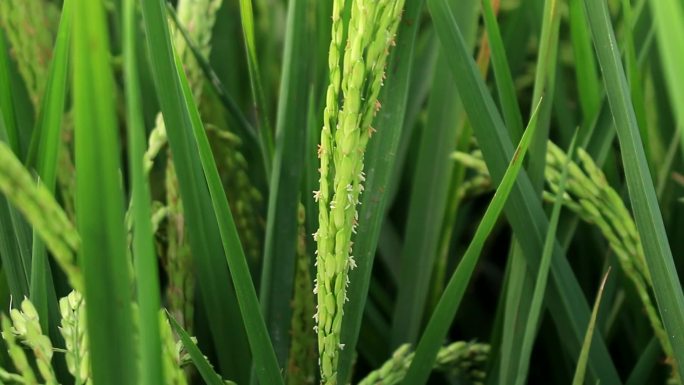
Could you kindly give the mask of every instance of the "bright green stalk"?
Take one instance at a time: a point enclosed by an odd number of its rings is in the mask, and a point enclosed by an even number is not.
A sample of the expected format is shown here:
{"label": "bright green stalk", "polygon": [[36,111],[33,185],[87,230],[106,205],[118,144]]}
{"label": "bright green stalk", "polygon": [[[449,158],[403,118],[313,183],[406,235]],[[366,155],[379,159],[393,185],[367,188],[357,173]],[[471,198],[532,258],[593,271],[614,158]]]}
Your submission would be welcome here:
{"label": "bright green stalk", "polygon": [[164,371],[162,365],[162,344],[159,325],[159,310],[161,305],[159,275],[153,241],[149,183],[145,175],[143,157],[145,149],[144,123],[142,117],[141,105],[142,106],[137,68],[136,41],[136,8],[133,0],[125,0],[124,4],[123,33],[124,67],[127,115],[128,121],[128,147],[132,192],[132,216],[134,229],[133,240],[133,248],[139,309],[139,338],[140,370],[138,374],[139,384],[164,384]]}
{"label": "bright green stalk", "polygon": [[116,115],[113,96],[115,91],[111,66],[111,54],[107,32],[107,21],[102,3],[98,1],[79,0],[75,4],[73,24],[73,76],[76,171],[78,175],[76,201],[77,225],[83,240],[78,254],[85,278],[85,296],[88,303],[87,318],[93,378],[93,382],[99,385],[114,384],[132,384],[136,382],[138,367],[137,352],[134,341],[135,329],[133,319],[131,282],[124,224],[123,190],[121,185]]}
{"label": "bright green stalk", "polygon": [[381,106],[377,98],[383,81],[385,64],[389,48],[393,41],[403,5],[403,1],[384,0],[377,3],[367,3],[358,0],[353,2],[340,89],[343,96],[343,106],[340,111],[333,100],[336,94],[336,85],[339,78],[338,55],[341,30],[337,27],[341,2],[335,2],[333,9],[333,40],[330,51],[331,84],[329,88],[319,155],[321,160],[320,190],[314,193],[319,203],[319,228],[314,237],[318,243],[316,292],[318,296],[317,323],[322,383],[333,385],[337,383],[337,364],[340,349],[345,346],[340,340],[340,335],[349,269],[356,267],[351,251],[351,237],[356,231],[358,217],[357,206],[365,178],[363,172],[363,157],[367,143],[374,130],[371,125],[374,116]]}
{"label": "bright green stalk", "polygon": [[350,300],[345,310],[346,315],[342,327],[342,338],[346,347],[341,353],[339,363],[339,381],[349,383],[361,328],[362,318],[367,301],[374,259],[387,207],[391,201],[391,195],[387,190],[391,185],[391,177],[395,170],[394,166],[398,158],[399,144],[407,114],[408,103],[415,53],[420,51],[415,48],[418,31],[423,29],[423,24],[419,22],[423,9],[424,0],[410,0],[405,2],[404,19],[417,21],[401,23],[398,33],[397,44],[388,60],[387,83],[383,88],[382,94],[383,106],[374,123],[379,128],[377,138],[370,142],[365,162],[368,173],[362,207],[359,212],[360,222],[354,242],[359,266],[349,273],[351,283],[346,291]]}

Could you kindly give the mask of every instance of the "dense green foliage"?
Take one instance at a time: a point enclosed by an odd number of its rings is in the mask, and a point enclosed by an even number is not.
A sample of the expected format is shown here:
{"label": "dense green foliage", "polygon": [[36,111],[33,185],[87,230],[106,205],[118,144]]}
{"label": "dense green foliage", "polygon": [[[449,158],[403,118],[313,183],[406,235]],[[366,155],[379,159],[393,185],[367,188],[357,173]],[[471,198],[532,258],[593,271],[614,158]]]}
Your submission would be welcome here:
{"label": "dense green foliage", "polygon": [[684,118],[684,1],[673,0],[172,0],[0,0],[0,303],[6,311],[1,315],[0,384],[327,384],[522,384],[526,383],[679,384],[684,366],[684,296],[677,271],[683,267]]}

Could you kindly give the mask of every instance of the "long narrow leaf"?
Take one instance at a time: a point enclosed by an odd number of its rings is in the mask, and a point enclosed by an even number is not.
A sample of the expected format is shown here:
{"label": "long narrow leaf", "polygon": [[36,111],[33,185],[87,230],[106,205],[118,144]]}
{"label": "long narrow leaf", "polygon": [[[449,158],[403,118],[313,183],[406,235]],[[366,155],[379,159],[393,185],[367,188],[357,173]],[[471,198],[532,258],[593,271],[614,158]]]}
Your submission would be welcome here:
{"label": "long narrow leaf", "polygon": [[583,385],[589,353],[590,352],[598,312],[605,285],[610,272],[610,268],[605,274],[600,285],[594,305],[587,331],[576,369],[572,384],[575,385]]}
{"label": "long narrow leaf", "polygon": [[[61,130],[68,85],[67,79],[68,75],[69,58],[72,23],[73,1],[67,0],[63,6],[59,29],[50,66],[47,85],[41,103],[40,117],[36,126],[33,131],[27,162],[29,166],[35,162],[40,181],[49,191],[54,192],[56,180],[59,151],[62,143]],[[57,329],[59,314],[57,300],[47,257],[46,246],[34,229],[33,236],[32,259],[30,282],[30,298],[40,316],[41,325],[46,331],[49,324],[52,339],[60,336]]]}
{"label": "long narrow leaf", "polygon": [[537,125],[537,115],[535,110],[507,169],[477,229],[475,234],[464,255],[453,274],[417,346],[414,358],[403,382],[406,385],[414,385],[423,384],[427,379],[431,370],[440,347],[455,316],[481,254],[484,244],[495,225],[513,187],[531,140],[534,136]]}
{"label": "long narrow leaf", "polygon": [[[29,295],[29,279],[28,274],[30,270],[27,265],[27,261],[25,260],[28,256],[22,243],[26,239],[17,231],[23,231],[16,226],[21,224],[13,208],[9,203],[5,196],[0,196],[0,256],[11,295],[17,298],[23,298]],[[9,139],[9,135],[5,125],[6,120],[2,110],[0,110],[0,144],[6,144],[10,146]]]}
{"label": "long narrow leaf", "polygon": [[0,111],[2,115],[8,142],[13,151],[19,153],[19,143],[16,132],[16,125],[14,101],[10,79],[11,74],[10,65],[9,52],[5,38],[5,31],[0,27],[0,82],[3,86],[0,89]]}
{"label": "long narrow leaf", "polygon": [[592,50],[591,42],[591,38],[586,28],[587,22],[583,7],[582,0],[569,0],[569,7],[570,29],[577,81],[578,95],[579,101],[585,120],[593,119],[600,106],[601,100],[600,80]]}
{"label": "long narrow leaf", "polygon": [[123,45],[127,119],[128,125],[127,135],[128,139],[129,165],[132,193],[133,251],[139,308],[139,326],[138,349],[140,356],[140,366],[145,369],[138,374],[139,384],[165,384],[162,362],[162,342],[160,332],[159,313],[161,300],[160,293],[159,274],[153,240],[150,188],[146,176],[143,158],[146,147],[142,114],[142,107],[137,68],[136,41],[136,9],[134,0],[125,0],[123,11]]}
{"label": "long narrow leaf", "polygon": [[[475,134],[483,152],[484,158],[494,180],[500,180],[513,150],[509,135],[483,81],[478,75],[474,63],[468,53],[461,34],[447,1],[443,0],[428,0],[432,16],[441,42],[450,54],[449,58],[452,71]],[[589,317],[589,308],[579,285],[557,242],[554,247],[551,269],[553,283],[549,288],[549,309],[558,329],[570,337],[565,347],[573,354],[578,354]],[[522,248],[531,272],[535,273],[538,269],[545,235],[548,227],[548,221],[527,174],[522,171],[511,193],[510,203],[505,208],[507,217]],[[590,371],[603,382],[620,383],[617,373],[604,344],[597,341],[590,363]]]}
{"label": "long narrow leaf", "polygon": [[522,136],[523,130],[523,121],[517,99],[515,86],[512,77],[499,27],[492,7],[491,0],[482,0],[483,14],[487,35],[491,49],[491,59],[502,112],[505,123],[511,134],[511,137],[515,140]]}
{"label": "long narrow leaf", "polygon": [[214,370],[209,362],[188,334],[176,320],[167,312],[167,316],[171,325],[178,336],[184,348],[188,353],[191,359],[205,383],[209,385],[226,385],[221,378]]}
{"label": "long narrow leaf", "polygon": [[272,169],[269,193],[268,210],[260,292],[261,305],[275,349],[280,367],[284,367],[287,360],[292,309],[291,303],[295,270],[295,255],[298,236],[297,215],[300,199],[300,190],[304,160],[304,137],[307,120],[306,110],[308,103],[308,47],[307,40],[311,33],[306,11],[311,2],[307,0],[291,0],[289,4],[284,56],[284,65],[282,73],[276,128],[275,156]]}
{"label": "long narrow leaf", "polygon": [[73,75],[76,171],[78,175],[76,205],[78,227],[82,240],[79,256],[85,279],[85,297],[88,304],[87,311],[88,338],[92,368],[93,382],[99,384],[133,384],[137,378],[137,354],[134,341],[134,325],[131,302],[131,288],[124,227],[123,194],[119,176],[119,149],[115,108],[112,97],[114,90],[104,8],[102,3],[97,1],[76,1],[73,17]]}
{"label": "long narrow leaf", "polygon": [[247,349],[247,341],[242,323],[237,316],[239,310],[222,248],[216,214],[212,208],[211,199],[195,142],[190,114],[184,96],[175,61],[164,10],[164,0],[142,1],[143,16],[152,71],[178,178],[189,242],[193,257],[193,263],[197,270],[199,289],[204,307],[211,310],[208,322],[219,362],[219,369],[223,376],[232,378],[241,383],[247,382],[250,375],[250,357],[244,353]]}
{"label": "long narrow leaf", "polygon": [[264,157],[263,161],[265,165],[267,178],[270,180],[271,165],[273,158],[273,137],[269,120],[268,110],[261,79],[261,74],[257,58],[254,28],[254,16],[252,6],[252,0],[239,0],[240,14],[250,82],[254,104],[254,109],[259,123],[259,127],[258,131]]}
{"label": "long narrow leaf", "polygon": [[195,60],[196,60],[204,75],[209,85],[211,86],[221,102],[238,124],[236,128],[240,129],[249,138],[258,144],[259,140],[258,135],[254,128],[241,111],[237,103],[229,93],[224,85],[209,63],[207,58],[203,57],[195,42],[191,38],[186,28],[181,24],[175,11],[170,3],[167,3],[167,11],[174,23],[174,25],[184,38],[186,44],[191,51]]}
{"label": "long narrow leaf", "polygon": [[645,257],[648,269],[652,277],[654,292],[664,326],[673,348],[677,369],[680,374],[684,372],[684,296],[673,259],[646,159],[625,75],[606,4],[602,1],[597,2],[585,0],[585,5],[599,62],[603,75],[606,90],[622,151],[622,157],[632,209],[634,213],[638,231],[643,243]]}
{"label": "long narrow leaf", "polygon": [[[405,239],[400,261],[400,281],[393,319],[391,343],[393,347],[405,342],[416,343],[422,329],[430,280],[437,254],[441,228],[447,203],[450,181],[454,164],[448,158],[456,146],[459,123],[464,114],[446,59],[441,52],[437,60],[428,110],[428,121],[421,137],[413,185],[411,192]],[[459,24],[467,31],[472,31],[469,41],[474,42],[476,14],[476,1],[462,1],[459,5]]]}
{"label": "long narrow leaf", "polygon": [[200,118],[199,112],[192,101],[192,94],[179,62],[177,62],[178,73],[185,99],[185,107],[189,111],[195,141],[210,194],[212,207],[216,213],[221,241],[234,285],[240,312],[249,341],[258,379],[261,383],[277,385],[283,383],[275,352],[263,317],[260,311],[259,303],[254,285],[252,281],[246,259],[232,214],[222,186],[221,181],[208,139]]}
{"label": "long narrow leaf", "polygon": [[568,157],[565,164],[559,182],[559,187],[552,211],[549,221],[549,226],[545,240],[541,262],[536,281],[526,324],[518,361],[517,375],[515,384],[522,385],[525,383],[530,363],[530,359],[533,345],[539,323],[548,280],[549,269],[551,261],[553,247],[556,237],[556,232],[560,216],[561,206],[565,190],[568,171],[568,163],[573,155],[577,136],[575,133],[568,152]]}
{"label": "long narrow leaf", "polygon": [[[659,51],[662,60],[661,64],[665,72],[665,76],[668,80],[666,84],[670,97],[670,101],[676,120],[677,125],[681,131],[684,126],[684,73],[681,66],[684,61],[684,39],[678,38],[684,35],[684,7],[681,1],[675,0],[649,0],[653,13],[657,36]],[[684,146],[684,135],[680,135],[681,144]]]}

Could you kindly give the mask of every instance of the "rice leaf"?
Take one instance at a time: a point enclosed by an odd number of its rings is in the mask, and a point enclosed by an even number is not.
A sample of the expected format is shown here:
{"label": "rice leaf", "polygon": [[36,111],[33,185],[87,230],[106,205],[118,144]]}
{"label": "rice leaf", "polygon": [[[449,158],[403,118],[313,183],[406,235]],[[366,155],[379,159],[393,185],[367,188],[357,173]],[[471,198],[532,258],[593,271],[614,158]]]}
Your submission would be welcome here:
{"label": "rice leaf", "polygon": [[247,340],[242,322],[238,319],[239,308],[222,248],[216,213],[215,213],[193,133],[192,122],[176,66],[164,10],[164,0],[142,1],[143,17],[150,63],[160,105],[165,124],[179,183],[180,194],[183,205],[186,227],[201,296],[205,309],[212,309],[207,319],[219,364],[219,369],[223,376],[232,378],[241,383],[247,382],[250,375],[250,356],[242,353],[247,350]]}
{"label": "rice leaf", "polygon": [[[29,167],[34,164],[41,182],[50,192],[54,193],[56,180],[59,151],[62,146],[61,130],[68,85],[67,79],[69,66],[69,57],[72,25],[73,1],[67,0],[64,4],[52,60],[48,72],[48,79],[41,105],[40,115],[32,134],[27,163]],[[30,299],[40,315],[41,327],[46,331],[50,325],[50,333],[51,339],[60,336],[57,328],[59,316],[57,301],[45,245],[38,233],[34,229],[33,236],[30,281]]]}
{"label": "rice leaf", "polygon": [[283,383],[274,349],[263,317],[260,310],[259,303],[236,227],[221,181],[209,142],[196,106],[192,100],[192,94],[177,56],[176,66],[185,101],[185,108],[190,115],[195,142],[210,194],[211,203],[217,218],[221,242],[233,282],[240,312],[250,345],[257,377],[261,383],[278,385]]}
{"label": "rice leaf", "polygon": [[167,3],[167,10],[175,27],[181,34],[186,44],[203,73],[207,82],[212,88],[224,106],[233,117],[237,123],[236,128],[248,138],[259,144],[259,139],[256,131],[243,113],[234,99],[228,92],[226,88],[206,58],[202,54],[196,44],[190,36],[186,28],[181,24],[175,11],[170,3]]}
{"label": "rice leaf", "polygon": [[598,59],[603,75],[606,92],[615,124],[622,152],[622,160],[625,172],[629,195],[639,234],[642,240],[648,269],[652,277],[655,296],[663,323],[674,351],[675,367],[680,374],[684,372],[684,296],[677,274],[651,177],[648,167],[630,94],[606,4],[602,2],[584,1]]}
{"label": "rice leaf", "polygon": [[142,384],[165,384],[162,360],[162,343],[159,319],[159,312],[161,304],[159,277],[152,227],[152,215],[149,183],[147,179],[143,159],[146,147],[141,98],[137,66],[136,43],[136,9],[134,0],[125,0],[123,6],[123,47],[127,121],[128,125],[127,130],[131,194],[131,213],[133,225],[133,239],[132,246],[135,270],[135,278],[139,308],[139,326],[138,349],[141,370],[138,374],[138,381]]}
{"label": "rice leaf", "polygon": [[[678,37],[684,36],[684,7],[680,1],[674,0],[649,0],[653,15],[661,63],[667,80],[665,84],[669,95],[669,99],[679,131],[684,127],[684,76],[680,65],[684,60],[684,40]],[[682,146],[684,146],[684,135],[680,135]]]}
{"label": "rice leaf", "polygon": [[587,22],[582,0],[569,0],[570,33],[577,83],[579,103],[585,120],[589,120],[593,119],[599,109],[602,96],[600,86],[600,80],[596,66],[596,61],[592,50],[591,37],[586,27]]}
{"label": "rice leaf", "polygon": [[491,0],[482,0],[483,16],[487,33],[489,44],[491,48],[491,60],[500,101],[502,113],[504,120],[513,140],[516,140],[522,136],[523,130],[523,121],[517,99],[516,91],[502,38],[498,23],[492,7]]}
{"label": "rice leaf", "polygon": [[610,272],[610,268],[605,274],[600,285],[594,305],[585,338],[578,362],[572,384],[575,385],[582,385],[584,382],[588,357],[592,342],[596,320],[602,296],[606,282]]}
{"label": "rice leaf", "polygon": [[77,1],[74,8],[72,37],[73,51],[73,76],[76,171],[78,175],[75,204],[78,228],[82,241],[78,256],[84,273],[88,335],[93,382],[99,384],[131,384],[136,382],[138,366],[134,338],[135,330],[131,302],[132,295],[124,223],[124,202],[120,177],[119,148],[114,100],[114,86],[104,7],[100,1]]}
{"label": "rice leaf", "polygon": [[[428,0],[432,16],[441,42],[446,49],[454,77],[489,170],[495,181],[502,177],[504,169],[513,151],[509,135],[493,102],[468,53],[461,34],[446,0]],[[551,268],[553,285],[549,287],[549,299],[547,303],[558,329],[570,337],[565,345],[569,352],[578,353],[589,316],[588,306],[575,277],[559,245],[555,243]],[[511,201],[505,208],[507,216],[526,258],[527,263],[533,274],[537,271],[548,223],[540,201],[527,174],[523,172],[518,179],[511,194]],[[598,342],[590,360],[590,371],[603,382],[620,383],[619,378],[606,349],[604,344]]]}
{"label": "rice leaf", "polygon": [[427,379],[441,345],[455,316],[481,254],[482,249],[501,212],[512,189],[521,167],[528,148],[537,128],[537,110],[535,110],[507,169],[480,223],[472,240],[447,285],[417,346],[414,358],[403,382],[404,385],[423,384]]}
{"label": "rice leaf", "polygon": [[3,86],[0,89],[0,111],[3,116],[4,131],[6,132],[8,142],[10,147],[15,153],[19,153],[19,141],[17,133],[15,114],[14,99],[12,91],[10,61],[9,56],[9,52],[3,28],[0,28],[0,82]]}
{"label": "rice leaf", "polygon": [[[460,120],[465,116],[444,54],[439,53],[428,108],[428,119],[421,136],[409,206],[404,242],[400,260],[400,283],[393,318],[391,346],[397,346],[403,342],[416,343],[422,329],[431,278],[437,256],[440,233],[449,196],[448,195],[454,164],[448,158],[456,146]],[[469,41],[474,43],[475,37],[476,1],[464,1],[459,4],[459,25],[469,32]]]}
{"label": "rice leaf", "polygon": [[297,212],[299,207],[301,182],[304,163],[304,138],[307,115],[302,112],[307,110],[309,91],[308,87],[309,79],[308,37],[311,33],[312,27],[307,19],[306,10],[312,3],[308,0],[293,0],[289,2],[283,65],[276,126],[275,154],[270,183],[264,254],[262,262],[260,297],[262,309],[274,346],[280,367],[285,367],[289,348],[292,308],[291,304],[295,271],[296,248],[298,240]]}
{"label": "rice leaf", "polygon": [[637,385],[647,383],[652,372],[657,363],[662,352],[661,346],[658,341],[657,337],[653,336],[649,342],[643,350],[625,383],[625,385]]}
{"label": "rice leaf", "polygon": [[178,336],[184,348],[188,353],[199,373],[206,384],[211,385],[226,385],[221,378],[215,371],[207,359],[202,353],[195,343],[188,334],[176,320],[167,312],[166,314],[173,329]]}
{"label": "rice leaf", "polygon": [[257,58],[254,28],[254,17],[252,5],[252,0],[239,0],[240,16],[246,53],[249,76],[253,99],[254,112],[259,123],[258,133],[264,156],[263,160],[265,165],[267,180],[270,180],[274,150],[273,137],[269,120],[269,110],[266,101],[261,78],[261,74]]}
{"label": "rice leaf", "polygon": [[545,240],[540,266],[537,276],[523,337],[518,360],[518,368],[516,372],[516,379],[515,384],[520,385],[525,384],[530,364],[530,359],[535,338],[540,320],[541,313],[548,280],[549,269],[551,261],[553,245],[556,238],[556,232],[558,225],[563,196],[564,196],[568,171],[568,164],[574,153],[577,135],[575,134],[567,153],[568,155],[559,182],[559,189],[557,193],[557,197],[554,203]]}

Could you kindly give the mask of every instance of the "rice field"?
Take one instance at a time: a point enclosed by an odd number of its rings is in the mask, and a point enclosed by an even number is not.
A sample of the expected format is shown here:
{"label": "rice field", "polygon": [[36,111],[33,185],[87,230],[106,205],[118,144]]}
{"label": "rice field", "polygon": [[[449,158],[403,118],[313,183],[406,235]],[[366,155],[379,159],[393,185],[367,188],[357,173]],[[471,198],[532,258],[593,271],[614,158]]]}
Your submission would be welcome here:
{"label": "rice field", "polygon": [[172,0],[0,0],[0,384],[298,385],[547,384],[681,384],[684,371],[684,295],[677,270],[682,268],[684,211],[684,2],[671,0]]}

